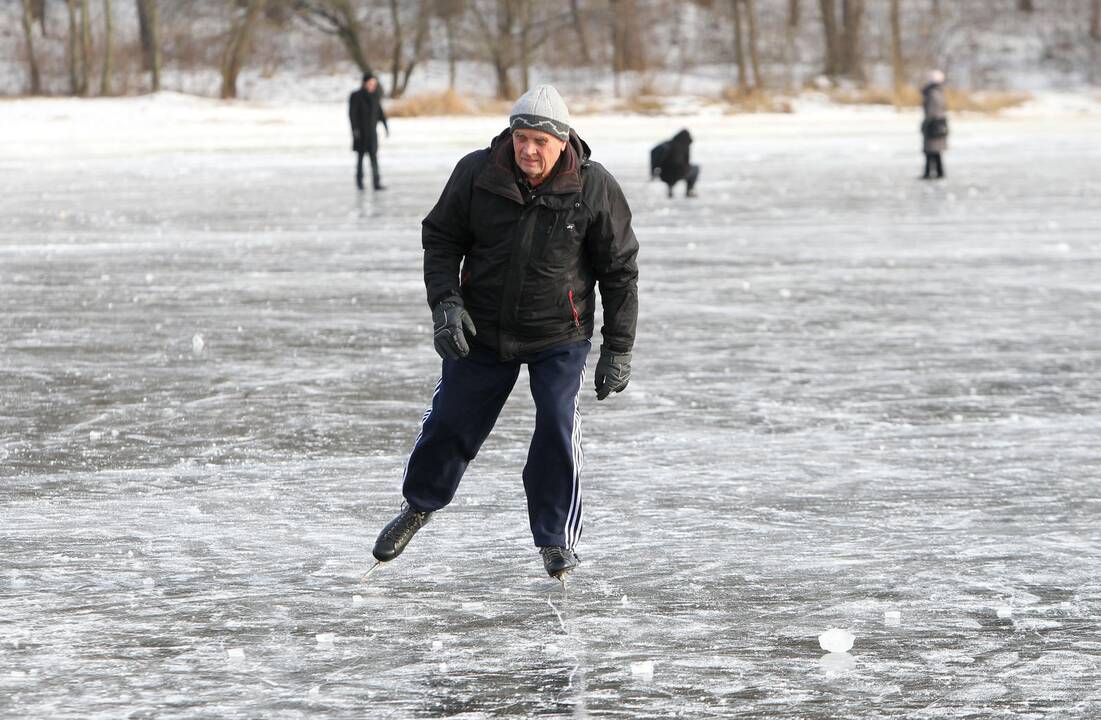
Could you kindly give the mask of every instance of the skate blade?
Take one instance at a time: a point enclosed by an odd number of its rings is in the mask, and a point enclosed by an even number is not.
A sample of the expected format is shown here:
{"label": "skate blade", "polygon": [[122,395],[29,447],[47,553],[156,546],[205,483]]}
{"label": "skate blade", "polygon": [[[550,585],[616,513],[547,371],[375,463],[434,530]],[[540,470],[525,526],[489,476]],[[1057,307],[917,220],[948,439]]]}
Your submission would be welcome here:
{"label": "skate blade", "polygon": [[376,561],[375,565],[370,568],[361,578],[361,582],[367,582],[369,578],[383,563],[380,561]]}

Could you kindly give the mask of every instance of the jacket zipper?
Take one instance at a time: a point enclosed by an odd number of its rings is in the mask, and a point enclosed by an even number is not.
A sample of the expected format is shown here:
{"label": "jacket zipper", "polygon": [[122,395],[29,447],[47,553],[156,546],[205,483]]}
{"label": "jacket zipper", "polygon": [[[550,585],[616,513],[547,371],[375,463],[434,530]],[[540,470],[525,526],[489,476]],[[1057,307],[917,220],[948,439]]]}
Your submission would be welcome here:
{"label": "jacket zipper", "polygon": [[579,314],[574,302],[573,293],[572,289],[568,289],[568,298],[570,306],[572,313],[574,323],[576,328],[580,330]]}

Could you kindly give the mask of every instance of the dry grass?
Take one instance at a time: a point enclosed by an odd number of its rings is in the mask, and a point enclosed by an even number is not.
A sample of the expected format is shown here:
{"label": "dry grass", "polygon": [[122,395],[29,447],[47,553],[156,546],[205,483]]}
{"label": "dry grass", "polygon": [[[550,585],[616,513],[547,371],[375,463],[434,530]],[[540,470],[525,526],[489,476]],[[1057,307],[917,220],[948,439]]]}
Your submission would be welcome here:
{"label": "dry grass", "polygon": [[[833,88],[825,91],[835,103],[849,105],[891,105],[901,108],[913,108],[922,106],[922,95],[917,87],[906,85],[897,92],[892,89],[875,86],[860,88]],[[948,109],[954,112],[975,112],[987,114],[995,114],[1003,110],[1021,105],[1032,97],[1026,93],[999,91],[968,91],[950,87],[945,90]]]}
{"label": "dry grass", "polygon": [[402,117],[507,114],[512,103],[491,98],[484,98],[459,94],[452,90],[440,92],[413,95],[390,101],[386,104],[386,112],[389,117]]}
{"label": "dry grass", "polygon": [[948,108],[953,111],[966,111],[990,114],[995,114],[1003,110],[1019,106],[1029,101],[1032,97],[1028,93],[1000,91],[982,91],[970,92],[948,88],[946,93]]}
{"label": "dry grass", "polygon": [[744,92],[734,86],[725,86],[722,92],[722,99],[729,105],[725,114],[762,113],[793,113],[793,106],[787,98],[779,98],[760,90],[752,90]]}
{"label": "dry grass", "polygon": [[646,94],[639,94],[622,100],[622,111],[646,115],[661,115],[665,113],[665,103],[662,98],[654,95]]}

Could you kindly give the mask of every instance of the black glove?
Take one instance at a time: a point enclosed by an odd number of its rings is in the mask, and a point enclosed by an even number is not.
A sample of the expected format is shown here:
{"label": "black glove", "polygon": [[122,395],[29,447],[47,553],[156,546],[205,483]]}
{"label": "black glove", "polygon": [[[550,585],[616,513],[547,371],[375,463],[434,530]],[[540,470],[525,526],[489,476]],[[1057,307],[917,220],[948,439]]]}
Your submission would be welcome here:
{"label": "black glove", "polygon": [[627,387],[631,372],[631,353],[617,353],[602,346],[595,373],[595,385],[598,400],[603,400],[612,392],[620,392]]}
{"label": "black glove", "polygon": [[438,303],[433,310],[434,334],[434,345],[437,352],[442,358],[458,359],[467,356],[471,350],[464,334],[464,330],[473,338],[476,334],[475,326],[470,316],[461,304],[453,301],[446,301]]}

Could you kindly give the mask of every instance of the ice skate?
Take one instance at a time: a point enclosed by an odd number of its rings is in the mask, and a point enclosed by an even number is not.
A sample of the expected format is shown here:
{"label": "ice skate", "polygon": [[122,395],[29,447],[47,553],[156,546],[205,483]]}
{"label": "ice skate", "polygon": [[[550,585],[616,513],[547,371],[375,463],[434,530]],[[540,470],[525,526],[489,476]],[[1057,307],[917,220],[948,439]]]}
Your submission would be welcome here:
{"label": "ice skate", "polygon": [[564,583],[565,576],[579,565],[580,560],[573,550],[555,546],[540,547],[540,553],[543,559],[545,568],[549,576],[559,580]]}
{"label": "ice skate", "polygon": [[432,512],[418,512],[407,504],[403,504],[402,509],[398,516],[385,526],[379,535],[373,549],[373,555],[380,563],[391,561],[401,554],[416,532],[429,522]]}

